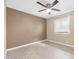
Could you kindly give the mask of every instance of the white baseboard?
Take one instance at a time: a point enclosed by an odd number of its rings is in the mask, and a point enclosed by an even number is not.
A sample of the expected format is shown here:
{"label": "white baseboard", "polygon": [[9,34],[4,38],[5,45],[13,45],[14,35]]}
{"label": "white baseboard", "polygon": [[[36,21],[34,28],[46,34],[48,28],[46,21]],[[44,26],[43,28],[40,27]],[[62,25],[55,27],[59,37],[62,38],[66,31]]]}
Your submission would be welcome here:
{"label": "white baseboard", "polygon": [[63,45],[71,47],[75,47],[73,45],[65,44],[60,42],[54,41],[53,41],[46,39],[47,40],[43,40],[31,43],[23,45],[17,47],[9,48],[11,49],[6,49],[6,51],[11,51],[17,49],[24,47],[29,46],[33,44],[38,43],[45,41],[49,41],[54,43]]}
{"label": "white baseboard", "polygon": [[11,51],[17,49],[24,47],[29,46],[33,44],[38,43],[45,41],[47,40],[42,40],[40,41],[39,41],[27,44],[16,47],[10,48],[11,49],[6,49],[6,51]]}
{"label": "white baseboard", "polygon": [[72,45],[67,44],[55,41],[51,40],[47,40],[49,39],[46,40],[57,44],[59,44],[64,45],[69,47],[73,47],[74,49],[74,46]]}

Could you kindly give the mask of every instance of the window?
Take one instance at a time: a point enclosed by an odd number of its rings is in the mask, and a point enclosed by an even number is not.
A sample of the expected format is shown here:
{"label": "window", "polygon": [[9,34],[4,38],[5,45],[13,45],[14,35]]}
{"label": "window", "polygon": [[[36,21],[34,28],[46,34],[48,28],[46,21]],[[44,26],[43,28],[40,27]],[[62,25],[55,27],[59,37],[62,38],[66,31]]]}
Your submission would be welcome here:
{"label": "window", "polygon": [[69,27],[69,17],[63,17],[65,18],[57,19],[54,21],[54,32],[57,33],[69,33],[70,32],[69,29],[70,25]]}

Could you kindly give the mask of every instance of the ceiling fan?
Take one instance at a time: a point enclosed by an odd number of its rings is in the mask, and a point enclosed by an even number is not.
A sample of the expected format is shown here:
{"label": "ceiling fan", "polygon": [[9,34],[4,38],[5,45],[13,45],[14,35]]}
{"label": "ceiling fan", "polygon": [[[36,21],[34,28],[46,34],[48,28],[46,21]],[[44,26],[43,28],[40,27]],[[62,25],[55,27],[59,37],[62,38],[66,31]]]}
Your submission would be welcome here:
{"label": "ceiling fan", "polygon": [[46,9],[39,10],[38,12],[41,12],[47,10],[49,15],[50,15],[52,10],[57,11],[61,11],[59,9],[53,8],[52,7],[56,5],[56,4],[60,1],[56,0],[51,4],[52,3],[48,3],[45,5],[40,2],[37,2],[37,4],[38,4],[46,8]]}

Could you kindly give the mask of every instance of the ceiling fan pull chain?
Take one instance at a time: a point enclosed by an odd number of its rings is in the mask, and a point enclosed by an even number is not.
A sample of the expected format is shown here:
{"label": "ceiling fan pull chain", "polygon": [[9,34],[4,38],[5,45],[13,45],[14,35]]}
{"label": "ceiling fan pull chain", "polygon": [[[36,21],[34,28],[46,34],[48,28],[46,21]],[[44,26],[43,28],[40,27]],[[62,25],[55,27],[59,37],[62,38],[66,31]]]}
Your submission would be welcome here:
{"label": "ceiling fan pull chain", "polygon": [[48,12],[49,15],[51,15],[51,12]]}

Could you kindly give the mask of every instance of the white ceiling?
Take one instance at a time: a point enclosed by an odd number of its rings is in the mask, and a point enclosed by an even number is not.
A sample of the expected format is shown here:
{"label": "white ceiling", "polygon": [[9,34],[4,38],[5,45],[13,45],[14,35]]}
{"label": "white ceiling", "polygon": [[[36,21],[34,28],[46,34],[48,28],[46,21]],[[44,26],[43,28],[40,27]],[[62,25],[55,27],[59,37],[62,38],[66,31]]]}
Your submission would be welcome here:
{"label": "white ceiling", "polygon": [[55,16],[68,12],[74,10],[74,0],[57,0],[60,2],[58,4],[53,7],[54,8],[60,9],[61,11],[60,12],[52,11],[50,16],[48,13],[48,12],[45,11],[41,12],[36,12],[39,10],[44,9],[44,7],[37,4],[36,2],[38,1],[43,3],[44,4],[48,3],[48,2],[50,3],[55,0],[6,0],[6,3],[7,7],[13,8],[17,10],[25,12],[33,15],[45,18],[49,18]]}

